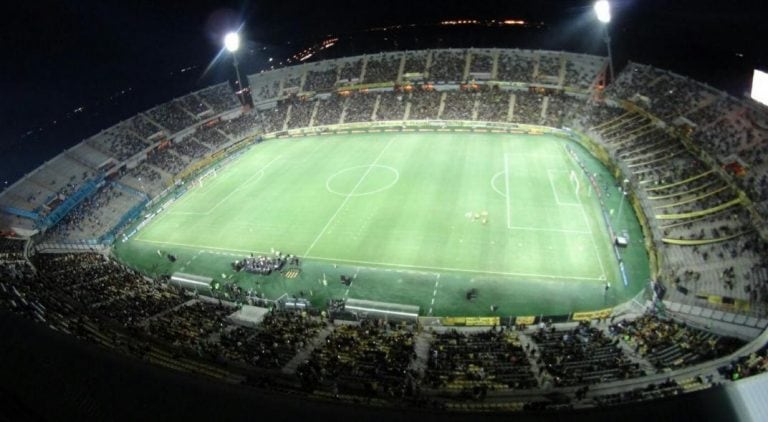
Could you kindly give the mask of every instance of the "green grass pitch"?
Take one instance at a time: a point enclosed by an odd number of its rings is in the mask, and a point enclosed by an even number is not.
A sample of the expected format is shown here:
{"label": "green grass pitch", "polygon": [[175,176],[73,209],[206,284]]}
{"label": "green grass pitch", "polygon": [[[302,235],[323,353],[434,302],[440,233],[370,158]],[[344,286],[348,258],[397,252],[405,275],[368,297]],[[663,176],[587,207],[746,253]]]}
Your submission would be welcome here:
{"label": "green grass pitch", "polygon": [[[600,309],[633,297],[648,278],[647,261],[638,224],[630,206],[618,205],[619,194],[607,199],[609,207],[623,207],[622,220],[614,222],[634,240],[624,252],[632,283],[624,287],[597,200],[584,175],[565,151],[570,144],[611,192],[614,184],[604,168],[577,144],[550,135],[522,135],[422,132],[337,135],[275,140],[256,145],[179,198],[126,242],[116,242],[116,255],[130,265],[152,274],[182,271],[231,280],[275,298],[284,294],[308,297],[319,306],[331,298],[355,298],[420,305],[422,315],[492,315],[490,305],[498,305],[497,315],[565,314],[574,311]],[[267,277],[232,272],[228,263],[249,253],[269,253],[272,249],[305,257],[301,274],[292,280],[278,274]],[[339,283],[339,274],[357,275],[350,288]],[[158,250],[179,255],[177,263],[169,263],[157,254]],[[474,287],[479,297],[468,302],[464,293]],[[612,283],[606,293],[605,281]]]}

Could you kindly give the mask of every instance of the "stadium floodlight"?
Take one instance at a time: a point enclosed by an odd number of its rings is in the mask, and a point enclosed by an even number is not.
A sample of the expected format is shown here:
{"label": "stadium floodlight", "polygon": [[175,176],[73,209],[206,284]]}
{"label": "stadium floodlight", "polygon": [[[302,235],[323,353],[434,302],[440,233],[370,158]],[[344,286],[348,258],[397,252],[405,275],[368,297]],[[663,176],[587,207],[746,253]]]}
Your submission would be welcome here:
{"label": "stadium floodlight", "polygon": [[610,81],[613,82],[614,78],[614,71],[610,37],[608,33],[608,25],[611,20],[611,10],[609,0],[599,0],[594,3],[594,10],[597,18],[602,24],[603,37],[607,47]]}
{"label": "stadium floodlight", "polygon": [[594,9],[598,20],[603,23],[609,23],[611,19],[610,4],[607,0],[598,0],[594,5]]}
{"label": "stadium floodlight", "polygon": [[234,32],[230,32],[225,36],[224,41],[224,45],[227,50],[233,53],[239,49],[240,39],[238,33]]}
{"label": "stadium floodlight", "polygon": [[239,66],[237,58],[237,50],[239,49],[240,39],[238,32],[230,32],[225,35],[224,42],[225,49],[231,53],[233,58],[233,65],[235,69],[238,87],[237,88],[237,95],[242,105],[246,105],[246,101],[244,97],[243,90],[244,88],[239,70]]}

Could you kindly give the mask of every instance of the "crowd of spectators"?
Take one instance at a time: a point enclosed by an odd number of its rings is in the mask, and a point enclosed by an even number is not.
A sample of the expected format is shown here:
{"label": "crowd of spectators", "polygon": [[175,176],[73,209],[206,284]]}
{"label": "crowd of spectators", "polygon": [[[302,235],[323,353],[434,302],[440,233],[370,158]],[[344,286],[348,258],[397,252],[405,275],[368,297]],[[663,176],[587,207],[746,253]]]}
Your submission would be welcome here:
{"label": "crowd of spectators", "polygon": [[306,77],[304,91],[311,92],[328,92],[334,89],[337,79],[337,71],[335,66],[328,69],[317,71],[308,71]]}
{"label": "crowd of spectators", "polygon": [[374,93],[364,92],[356,92],[349,95],[344,118],[344,122],[367,122],[371,121],[378,95]]}
{"label": "crowd of spectators", "polygon": [[96,239],[110,228],[109,224],[124,212],[120,207],[124,201],[119,201],[127,194],[116,188],[112,183],[107,182],[93,195],[85,199],[74,208],[60,221],[48,231],[47,237],[58,239]]}
{"label": "crowd of spectators", "polygon": [[553,327],[548,329],[544,327],[531,335],[537,346],[539,354],[536,358],[540,371],[545,371],[550,375],[555,386],[569,386],[587,384],[595,384],[636,377],[644,375],[638,363],[625,356],[620,346],[618,338],[611,338],[598,328],[591,326],[589,322],[581,322],[577,328],[564,331],[558,331]]}
{"label": "crowd of spectators", "polygon": [[561,64],[559,55],[540,53],[539,56],[539,62],[538,73],[539,77],[544,76],[559,76]]}
{"label": "crowd of spectators", "polygon": [[[173,351],[173,361],[197,362],[174,367],[189,370],[199,368],[210,375],[215,365],[252,374],[252,369],[285,369],[304,352],[310,357],[295,372],[308,391],[329,391],[333,398],[348,395],[418,402],[423,388],[481,401],[489,390],[534,390],[551,378],[556,386],[580,386],[577,390],[563,390],[562,403],[570,403],[571,397],[583,404],[606,405],[664,397],[709,386],[712,381],[699,375],[684,381],[669,379],[629,390],[588,395],[590,384],[643,375],[639,368],[624,356],[618,342],[624,342],[661,369],[682,367],[734,352],[743,343],[698,330],[650,314],[609,326],[614,338],[585,322],[575,329],[561,330],[550,327],[534,330],[530,336],[503,328],[420,333],[413,326],[376,320],[330,325],[322,319],[302,312],[270,310],[258,326],[238,326],[228,318],[238,307],[175,288],[159,280],[150,280],[97,253],[37,255],[34,259],[37,271],[23,263],[0,266],[0,309],[29,317],[54,328],[158,362],[158,353],[166,347]],[[718,368],[723,377],[734,380],[766,371],[766,347]],[[430,339],[423,374],[419,368],[416,347],[417,335]],[[521,341],[526,336],[535,343]],[[279,376],[273,371],[264,373]]]}
{"label": "crowd of spectators", "polygon": [[230,327],[221,331],[216,349],[209,347],[209,351],[215,351],[215,355],[222,357],[227,360],[241,362],[255,367],[266,368],[283,368],[299,352],[308,346],[310,342],[326,324],[318,318],[310,316],[305,313],[286,311],[273,311],[266,315],[258,327],[253,328],[239,327]]}
{"label": "crowd of spectators", "polygon": [[193,93],[182,97],[178,100],[179,105],[185,110],[189,112],[198,117],[199,117],[207,113],[211,112],[210,108],[204,103],[200,99],[196,94]]}
{"label": "crowd of spectators", "polygon": [[339,78],[339,82],[349,83],[360,80],[363,62],[362,59],[357,59],[353,61],[348,61],[344,62],[340,69]]}
{"label": "crowd of spectators", "polygon": [[162,189],[163,183],[163,176],[146,162],[143,162],[129,170],[126,171],[118,181],[133,188],[144,192],[153,197]]}
{"label": "crowd of spectators", "polygon": [[358,325],[342,325],[337,327],[326,339],[324,344],[314,350],[309,360],[299,368],[299,374],[306,384],[330,384],[334,390],[347,389],[373,395],[381,395],[387,397],[409,396],[413,394],[413,376],[408,368],[415,356],[413,342],[414,334],[411,326],[401,326],[377,320],[364,320]]}
{"label": "crowd of spectators", "polygon": [[146,163],[147,163],[160,169],[171,175],[176,175],[184,169],[188,163],[183,159],[173,152],[169,147],[165,149],[157,149],[147,155]]}
{"label": "crowd of spectators", "polygon": [[425,90],[420,92],[418,91],[412,92],[409,96],[410,107],[409,120],[416,120],[437,119],[442,96],[442,92],[431,90]]}
{"label": "crowd of spectators", "polygon": [[287,111],[292,102],[289,101],[279,101],[276,107],[266,110],[260,112],[263,128],[265,133],[270,133],[284,130],[284,127],[287,116]]}
{"label": "crowd of spectators", "polygon": [[485,73],[491,73],[492,71],[494,59],[493,56],[487,53],[479,52],[473,52],[472,55],[470,67],[470,72]]}
{"label": "crowd of spectators", "polygon": [[403,72],[404,75],[410,73],[418,73],[422,74],[426,72],[427,56],[428,52],[405,52],[405,60]]}
{"label": "crowd of spectators", "polygon": [[663,70],[640,64],[630,63],[619,75],[616,81],[609,86],[606,91],[608,95],[627,100],[634,99],[638,96],[645,98],[637,102],[659,117],[671,123],[676,118],[686,114],[704,105],[708,90],[697,82]]}
{"label": "crowd of spectators", "polygon": [[138,136],[143,139],[147,139],[158,133],[162,131],[161,127],[158,126],[152,122],[143,115],[139,114],[130,119],[127,120],[126,123],[128,130],[132,131]]}
{"label": "crowd of spectators", "polygon": [[711,332],[699,330],[679,322],[650,315],[645,315],[631,321],[621,321],[617,324],[611,325],[610,329],[639,354],[655,366],[659,371],[675,369],[714,359],[732,353],[745,343],[737,339],[719,336]]}
{"label": "crowd of spectators", "polygon": [[[251,82],[251,86],[253,94],[253,98],[254,102],[258,103],[258,102],[272,99],[276,98],[279,94],[280,80],[261,81],[257,84],[254,83],[254,79],[252,77]],[[258,74],[256,77],[258,78]]]}
{"label": "crowd of spectators", "polygon": [[238,108],[240,104],[239,100],[231,88],[228,83],[222,83],[197,92],[198,97],[207,105],[213,109],[215,113],[220,113]]}
{"label": "crowd of spectators", "polygon": [[463,51],[449,51],[440,51],[433,53],[432,59],[428,71],[429,75],[428,80],[439,83],[455,83],[464,81],[464,70],[466,62],[466,53]]}
{"label": "crowd of spectators", "polygon": [[147,333],[152,336],[163,340],[177,347],[186,347],[197,351],[205,348],[205,343],[214,342],[216,336],[225,326],[227,317],[236,310],[226,305],[199,300],[192,303],[177,307],[161,314],[149,320],[146,326]]}
{"label": "crowd of spectators", "polygon": [[147,115],[153,120],[167,129],[171,133],[175,133],[193,126],[198,123],[198,119],[189,112],[184,110],[178,100],[165,103],[158,106],[147,111]]}
{"label": "crowd of spectators", "polygon": [[515,93],[512,120],[514,122],[532,124],[539,124],[541,120],[543,101],[544,97],[533,93],[521,91],[516,91]]}
{"label": "crowd of spectators", "polygon": [[502,122],[506,122],[509,116],[510,106],[510,98],[512,94],[508,91],[503,91],[496,87],[482,89],[478,96],[477,120],[481,121]]}
{"label": "crowd of spectators", "polygon": [[504,81],[526,82],[528,83],[532,82],[534,67],[534,58],[530,52],[512,52],[509,54],[503,54],[498,57],[497,79]]}
{"label": "crowd of spectators", "polygon": [[424,379],[425,384],[433,388],[457,388],[475,393],[475,389],[492,389],[496,388],[525,389],[535,388],[538,384],[533,372],[525,349],[519,341],[515,332],[495,327],[487,331],[467,333],[453,330],[442,333],[435,333],[430,349],[427,369]]}
{"label": "crowd of spectators", "polygon": [[175,151],[178,154],[194,159],[198,159],[203,157],[212,150],[204,145],[198,142],[193,138],[189,137],[174,143],[171,147],[171,150]]}
{"label": "crowd of spectators", "polygon": [[240,140],[257,132],[262,129],[261,117],[261,113],[255,110],[251,110],[242,114],[235,118],[223,121],[220,125],[200,128],[196,135],[206,144],[216,149],[231,141],[230,137],[225,136],[222,132],[229,134],[233,139]]}
{"label": "crowd of spectators", "polygon": [[336,94],[331,94],[331,96],[326,99],[318,100],[317,103],[316,113],[314,118],[313,125],[314,126],[332,125],[339,124],[346,97],[342,97]]}
{"label": "crowd of spectators", "polygon": [[0,262],[24,260],[24,250],[26,242],[24,239],[11,238],[5,237],[0,237]]}
{"label": "crowd of spectators", "polygon": [[404,119],[408,98],[407,94],[399,92],[385,92],[380,95],[380,100],[379,105],[376,111],[376,120],[381,121],[399,121]]}
{"label": "crowd of spectators", "polygon": [[[145,142],[128,129],[123,125],[116,125],[91,138],[86,141],[87,143],[106,155],[114,157],[120,161],[124,160],[135,155],[141,151],[149,147],[149,144]],[[133,121],[137,121],[136,117]]]}
{"label": "crowd of spectators", "polygon": [[304,97],[291,97],[284,101],[290,104],[290,110],[288,120],[288,128],[304,128],[310,126],[313,111],[317,103]]}
{"label": "crowd of spectators", "polygon": [[87,316],[90,320],[103,322],[110,321],[126,328],[133,328],[139,326],[143,320],[157,313],[182,303],[187,300],[183,292],[164,283],[147,280],[142,276],[98,254],[92,253],[58,254],[36,256],[35,263],[39,273],[37,277],[45,290],[53,293],[72,307],[73,317]]}
{"label": "crowd of spectators", "polygon": [[364,82],[369,84],[387,82],[395,82],[397,79],[401,60],[401,56],[397,55],[387,54],[382,53],[382,54],[375,56],[369,56],[366,64],[365,71]]}
{"label": "crowd of spectators", "polygon": [[750,355],[741,356],[718,369],[720,374],[726,379],[735,381],[744,378],[764,373],[768,370],[768,343],[755,352],[748,354]]}
{"label": "crowd of spectators", "polygon": [[452,91],[446,93],[445,102],[445,106],[440,117],[441,119],[454,120],[472,120],[477,96],[477,93],[471,90],[466,90],[462,91]]}

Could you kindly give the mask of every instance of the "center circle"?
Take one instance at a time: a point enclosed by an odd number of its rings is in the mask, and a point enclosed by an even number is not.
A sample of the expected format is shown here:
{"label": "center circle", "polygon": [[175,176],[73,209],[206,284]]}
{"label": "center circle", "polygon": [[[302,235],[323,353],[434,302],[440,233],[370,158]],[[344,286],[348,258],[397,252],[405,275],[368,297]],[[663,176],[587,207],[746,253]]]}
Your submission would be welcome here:
{"label": "center circle", "polygon": [[342,196],[361,196],[374,194],[387,189],[394,185],[399,179],[399,172],[395,169],[389,166],[373,164],[371,165],[365,165],[355,166],[343,169],[335,173],[328,178],[326,182],[326,189],[330,192]]}

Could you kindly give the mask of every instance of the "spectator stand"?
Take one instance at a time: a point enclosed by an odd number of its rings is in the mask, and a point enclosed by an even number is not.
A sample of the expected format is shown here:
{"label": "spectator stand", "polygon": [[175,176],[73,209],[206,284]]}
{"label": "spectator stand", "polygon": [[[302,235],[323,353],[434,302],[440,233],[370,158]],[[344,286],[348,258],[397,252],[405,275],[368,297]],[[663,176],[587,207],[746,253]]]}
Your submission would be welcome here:
{"label": "spectator stand", "polygon": [[324,61],[306,65],[306,76],[302,91],[310,93],[322,93],[334,91],[338,78],[338,74],[337,61]]}
{"label": "spectator stand", "polygon": [[248,75],[249,85],[251,88],[252,96],[254,103],[257,107],[261,104],[277,100],[280,96],[280,87],[281,81],[279,78],[279,72],[263,72],[261,73]]}
{"label": "spectator stand", "polygon": [[215,115],[234,110],[242,106],[241,105],[237,97],[228,83],[223,83],[198,91],[195,93],[206,106],[213,110]]}
{"label": "spectator stand", "polygon": [[391,92],[384,92],[380,94],[378,108],[375,108],[374,114],[377,121],[401,121],[406,119],[405,113],[406,113],[408,101],[408,93],[393,91]]}
{"label": "spectator stand", "polygon": [[0,262],[4,265],[21,262],[25,262],[25,251],[27,242],[25,239],[6,237],[0,237]]}
{"label": "spectator stand", "polygon": [[299,94],[304,86],[304,80],[306,73],[306,64],[291,66],[275,71],[280,73],[282,83],[280,97],[286,97]]}
{"label": "spectator stand", "polygon": [[465,73],[470,57],[468,57],[466,50],[433,50],[431,53],[431,59],[428,66],[426,79],[437,84],[458,84],[466,81]]}
{"label": "spectator stand", "polygon": [[394,83],[399,80],[401,64],[404,59],[404,53],[396,52],[398,53],[381,53],[377,55],[365,56],[365,65],[361,77],[364,84],[377,84]]}
{"label": "spectator stand", "polygon": [[468,53],[470,63],[469,72],[466,79],[470,81],[486,81],[495,79],[496,61],[499,55],[499,50],[489,50],[491,49],[481,50],[471,49]]}
{"label": "spectator stand", "polygon": [[563,75],[565,71],[564,65],[566,60],[564,58],[559,52],[537,51],[536,56],[538,60],[537,61],[534,70],[534,81],[543,85],[558,86],[563,86]]}
{"label": "spectator stand", "polygon": [[379,94],[371,92],[355,91],[350,93],[349,97],[347,99],[344,114],[343,122],[368,122],[373,120],[374,111],[379,103]]}
{"label": "spectator stand", "polygon": [[364,56],[355,56],[357,57],[346,58],[337,60],[337,64],[339,71],[337,84],[341,87],[353,85],[359,85],[362,81],[362,73],[364,58]]}
{"label": "spectator stand", "polygon": [[518,333],[502,328],[494,328],[481,331],[458,331],[454,330],[433,333],[429,351],[427,367],[423,382],[428,387],[466,395],[477,395],[484,396],[488,390],[504,389],[519,390],[538,388],[538,384],[531,367],[528,355],[518,337]]}
{"label": "spectator stand", "polygon": [[499,81],[529,83],[533,82],[535,65],[535,57],[532,51],[522,50],[502,50],[499,55],[498,60],[497,78]]}
{"label": "spectator stand", "polygon": [[399,83],[404,84],[411,81],[421,81],[426,80],[429,60],[431,56],[428,50],[422,51],[405,51]]}
{"label": "spectator stand", "polygon": [[90,146],[86,142],[81,142],[68,150],[66,153],[73,158],[82,164],[92,169],[100,169],[98,170],[106,169],[117,164],[113,158],[105,154]]}
{"label": "spectator stand", "polygon": [[178,98],[178,102],[182,109],[193,115],[196,120],[202,120],[214,116],[214,111],[194,93]]}
{"label": "spectator stand", "polygon": [[198,123],[198,119],[191,113],[183,109],[178,100],[174,100],[151,109],[146,112],[147,117],[159,125],[167,129],[170,134],[175,134],[193,126]]}

